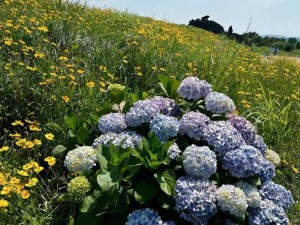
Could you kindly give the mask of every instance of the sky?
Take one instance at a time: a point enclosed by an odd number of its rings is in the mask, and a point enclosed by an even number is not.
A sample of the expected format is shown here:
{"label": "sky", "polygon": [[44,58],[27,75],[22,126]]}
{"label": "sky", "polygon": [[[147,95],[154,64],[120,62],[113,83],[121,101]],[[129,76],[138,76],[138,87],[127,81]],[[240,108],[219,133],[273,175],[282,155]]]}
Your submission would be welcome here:
{"label": "sky", "polygon": [[226,31],[231,24],[234,32],[242,34],[247,31],[250,20],[251,22],[248,31],[254,31],[262,35],[282,35],[290,37],[300,37],[300,0],[86,0],[79,0],[85,2],[90,6],[94,6],[100,8],[113,8],[122,11],[126,11],[140,15],[179,24],[188,24],[189,20],[200,18],[207,15],[211,16],[209,19],[215,21],[223,26]]}

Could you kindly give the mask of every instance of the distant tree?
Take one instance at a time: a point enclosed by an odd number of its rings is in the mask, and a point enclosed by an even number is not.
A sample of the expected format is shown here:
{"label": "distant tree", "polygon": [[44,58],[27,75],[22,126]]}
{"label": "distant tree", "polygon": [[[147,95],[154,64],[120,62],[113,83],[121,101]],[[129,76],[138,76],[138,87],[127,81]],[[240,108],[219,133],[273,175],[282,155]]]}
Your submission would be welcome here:
{"label": "distant tree", "polygon": [[297,38],[293,37],[292,37],[287,40],[287,41],[289,45],[290,45],[292,49],[296,49],[296,46],[298,42]]}
{"label": "distant tree", "polygon": [[232,34],[233,32],[233,29],[231,25],[228,29],[228,34],[227,34],[229,38]]}
{"label": "distant tree", "polygon": [[200,19],[199,18],[195,20],[194,19],[190,20],[188,25],[204,29],[210,31],[214,33],[219,34],[224,32],[224,28],[221,25],[214,21],[210,20],[208,20],[209,16],[205,16]]}
{"label": "distant tree", "polygon": [[300,49],[300,42],[297,42],[296,49]]}
{"label": "distant tree", "polygon": [[245,45],[246,44],[250,46],[250,45],[254,45],[259,46],[263,43],[260,42],[262,42],[262,38],[258,33],[254,32],[247,32],[242,34]]}

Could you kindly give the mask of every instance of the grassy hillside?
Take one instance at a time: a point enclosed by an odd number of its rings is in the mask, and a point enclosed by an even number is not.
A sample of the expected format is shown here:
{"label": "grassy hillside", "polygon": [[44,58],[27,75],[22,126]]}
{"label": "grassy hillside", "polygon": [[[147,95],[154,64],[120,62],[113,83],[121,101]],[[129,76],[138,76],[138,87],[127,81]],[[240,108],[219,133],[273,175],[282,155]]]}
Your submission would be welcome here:
{"label": "grassy hillside", "polygon": [[[122,84],[142,98],[162,92],[158,85],[158,75],[165,75],[173,77],[180,81],[187,76],[197,76],[210,82],[215,90],[224,92],[234,100],[240,113],[256,124],[269,147],[279,153],[283,161],[277,172],[276,180],[292,191],[295,200],[299,200],[300,188],[299,176],[300,140],[299,120],[300,80],[300,66],[292,59],[281,57],[269,59],[252,52],[249,48],[200,29],[177,25],[112,10],[100,10],[62,1],[30,0],[5,0],[0,3],[0,153],[0,199],[10,202],[8,206],[0,206],[0,220],[5,224],[66,224],[77,208],[58,201],[58,197],[65,191],[67,183],[70,179],[63,164],[64,154],[56,154],[56,159],[48,158],[56,145],[64,145],[69,151],[76,145],[90,145],[97,134],[97,119],[112,109],[112,104],[107,97],[107,87],[111,84]],[[290,221],[296,224],[300,222],[300,212],[296,206],[289,211]]]}

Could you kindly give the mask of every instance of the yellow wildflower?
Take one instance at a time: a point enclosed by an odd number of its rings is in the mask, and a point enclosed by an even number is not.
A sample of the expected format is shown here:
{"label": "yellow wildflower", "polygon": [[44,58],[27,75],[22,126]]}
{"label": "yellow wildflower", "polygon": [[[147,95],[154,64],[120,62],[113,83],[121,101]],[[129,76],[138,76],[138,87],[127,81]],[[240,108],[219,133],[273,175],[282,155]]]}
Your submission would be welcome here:
{"label": "yellow wildflower", "polygon": [[6,195],[10,193],[12,189],[10,186],[3,186],[3,187],[0,193],[2,195]]}
{"label": "yellow wildflower", "polygon": [[38,139],[34,139],[33,142],[35,145],[41,145],[43,143]]}
{"label": "yellow wildflower", "polygon": [[67,96],[62,96],[62,100],[66,103],[68,103],[70,100],[71,99]]}
{"label": "yellow wildflower", "polygon": [[36,178],[33,178],[29,179],[27,183],[24,185],[27,187],[31,187],[35,186],[38,182],[38,179]]}
{"label": "yellow wildflower", "polygon": [[34,172],[39,173],[40,172],[45,168],[41,166],[37,166],[39,167],[34,168]]}
{"label": "yellow wildflower", "polygon": [[91,88],[95,87],[95,83],[91,81],[90,80],[87,84],[87,86]]}
{"label": "yellow wildflower", "polygon": [[68,59],[68,57],[64,56],[60,56],[59,59],[61,61],[67,61]]}
{"label": "yellow wildflower", "polygon": [[17,125],[21,126],[24,126],[24,123],[22,121],[18,120],[15,121],[11,124],[14,126],[19,126]]}
{"label": "yellow wildflower", "polygon": [[41,131],[42,130],[39,126],[35,124],[31,124],[29,127],[30,130],[33,131]]}
{"label": "yellow wildflower", "polygon": [[19,139],[16,143],[17,146],[22,147],[23,147],[27,140],[26,139],[26,138],[22,139]]}
{"label": "yellow wildflower", "polygon": [[54,139],[54,135],[51,133],[47,133],[46,135],[45,133],[45,138],[48,140],[53,140]]}
{"label": "yellow wildflower", "polygon": [[80,69],[78,69],[77,72],[80,76],[81,75],[85,73],[85,71]]}
{"label": "yellow wildflower", "polygon": [[19,184],[20,183],[20,179],[16,178],[17,177],[12,177],[9,182],[11,184]]}
{"label": "yellow wildflower", "polygon": [[23,170],[17,171],[18,174],[22,176],[29,176],[28,172],[24,171],[25,170]]}
{"label": "yellow wildflower", "polygon": [[47,162],[49,166],[51,166],[55,165],[56,161],[56,158],[52,156],[48,156],[50,157],[47,157],[43,160],[46,162]]}
{"label": "yellow wildflower", "polygon": [[30,196],[30,194],[28,190],[23,190],[21,194],[22,198],[25,199],[29,198]]}
{"label": "yellow wildflower", "polygon": [[9,150],[9,147],[8,146],[4,146],[0,148],[0,152],[7,151]]}
{"label": "yellow wildflower", "polygon": [[292,169],[294,173],[299,173],[299,169],[293,166],[292,165]]}
{"label": "yellow wildflower", "polygon": [[26,141],[23,147],[24,148],[33,148],[34,147],[34,143],[31,141]]}
{"label": "yellow wildflower", "polygon": [[47,27],[43,26],[41,26],[37,28],[37,30],[45,32],[49,32],[48,31]]}
{"label": "yellow wildflower", "polygon": [[0,208],[8,207],[9,203],[8,201],[4,199],[0,199]]}

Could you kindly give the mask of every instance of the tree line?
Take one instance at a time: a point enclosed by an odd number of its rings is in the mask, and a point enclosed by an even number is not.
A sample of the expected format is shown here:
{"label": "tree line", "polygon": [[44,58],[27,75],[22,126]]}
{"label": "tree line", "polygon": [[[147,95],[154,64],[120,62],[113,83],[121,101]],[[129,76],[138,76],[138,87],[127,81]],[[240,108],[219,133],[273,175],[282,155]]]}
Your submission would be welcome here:
{"label": "tree line", "polygon": [[295,49],[300,49],[300,42],[297,38],[293,37],[288,38],[272,37],[268,36],[262,37],[258,33],[254,32],[246,32],[242,34],[234,33],[231,25],[226,32],[223,27],[223,26],[212,20],[208,20],[209,16],[205,16],[200,19],[195,19],[190,20],[188,25],[204,29],[212,32],[216,34],[224,34],[228,36],[228,38],[236,40],[239,43],[243,43],[250,46],[265,46],[277,48],[285,51],[289,52]]}

